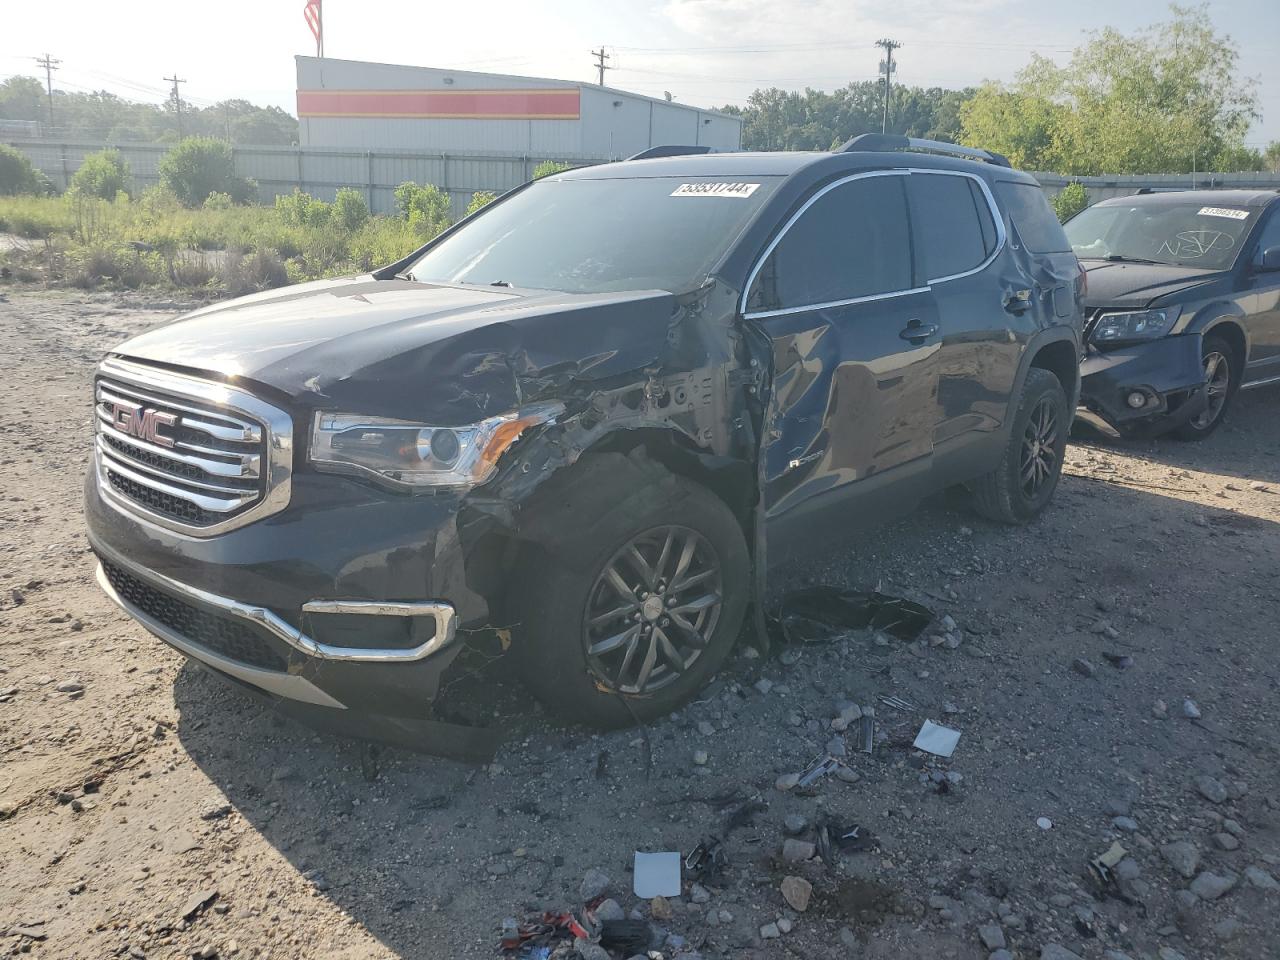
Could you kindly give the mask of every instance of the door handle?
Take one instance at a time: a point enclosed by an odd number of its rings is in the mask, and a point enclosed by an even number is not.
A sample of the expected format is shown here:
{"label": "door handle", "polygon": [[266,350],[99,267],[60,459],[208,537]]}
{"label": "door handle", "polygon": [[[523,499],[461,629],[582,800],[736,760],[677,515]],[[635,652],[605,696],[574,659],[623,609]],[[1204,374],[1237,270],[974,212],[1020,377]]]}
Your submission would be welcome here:
{"label": "door handle", "polygon": [[1004,307],[1009,313],[1020,314],[1031,308],[1033,300],[1033,291],[1029,289],[1006,290],[1004,301]]}
{"label": "door handle", "polygon": [[899,338],[918,344],[937,333],[939,328],[936,324],[923,324],[919,319],[913,318],[908,323],[907,327],[900,331]]}

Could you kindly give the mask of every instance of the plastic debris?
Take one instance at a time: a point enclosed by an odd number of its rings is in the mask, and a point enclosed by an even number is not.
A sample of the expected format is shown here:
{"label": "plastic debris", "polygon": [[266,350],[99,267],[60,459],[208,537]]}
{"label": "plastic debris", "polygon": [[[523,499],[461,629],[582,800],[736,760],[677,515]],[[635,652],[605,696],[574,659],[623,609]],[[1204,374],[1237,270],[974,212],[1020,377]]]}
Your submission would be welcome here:
{"label": "plastic debris", "polygon": [[636,851],[634,861],[634,873],[633,890],[636,897],[647,900],[657,896],[676,897],[681,894],[681,856],[679,852],[644,853]]}
{"label": "plastic debris", "polygon": [[915,705],[906,700],[896,696],[879,696],[879,702],[896,709],[908,711],[916,709]]}
{"label": "plastic debris", "polygon": [[685,873],[693,880],[700,883],[715,883],[722,869],[728,864],[721,842],[717,839],[711,838],[702,840],[684,859]]}
{"label": "plastic debris", "polygon": [[1113,842],[1109,849],[1089,861],[1090,870],[1104,889],[1112,886],[1115,882],[1114,869],[1127,855],[1126,849],[1118,842]]}
{"label": "plastic debris", "polygon": [[653,935],[650,925],[646,920],[624,919],[604,921],[601,930],[599,945],[608,950],[615,950],[627,956],[646,953]]}
{"label": "plastic debris", "polygon": [[951,758],[962,732],[935,723],[930,720],[926,720],[912,745],[917,749],[945,758]]}
{"label": "plastic debris", "polygon": [[928,608],[908,600],[875,592],[859,592],[831,586],[814,586],[785,595],[771,622],[786,643],[811,643],[836,639],[851,630],[868,630],[889,635],[907,642],[917,639],[933,621],[934,615]]}
{"label": "plastic debris", "polygon": [[863,752],[869,754],[873,753],[874,747],[875,723],[874,713],[869,707],[864,709],[859,722],[859,738]]}
{"label": "plastic debris", "polygon": [[1046,817],[1040,817],[1035,821],[1038,827],[1043,830],[1048,830],[1052,829],[1053,825],[1052,821]]}

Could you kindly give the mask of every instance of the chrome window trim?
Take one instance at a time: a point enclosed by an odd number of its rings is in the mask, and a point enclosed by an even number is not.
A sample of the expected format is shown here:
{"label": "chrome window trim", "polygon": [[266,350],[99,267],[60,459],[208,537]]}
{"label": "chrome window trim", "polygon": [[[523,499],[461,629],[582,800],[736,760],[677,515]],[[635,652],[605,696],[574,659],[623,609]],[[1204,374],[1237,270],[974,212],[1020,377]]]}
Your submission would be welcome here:
{"label": "chrome window trim", "polygon": [[[403,649],[352,648],[324,644],[296,628],[268,609],[208,592],[138,565],[112,551],[102,551],[103,555],[141,580],[191,603],[212,608],[226,615],[250,622],[266,630],[307,656],[326,661],[391,663],[419,661],[450,645],[457,636],[457,616],[452,604],[436,601],[404,603],[369,601],[311,601],[303,606],[304,613],[378,613],[383,615],[428,616],[436,621],[436,633],[431,639],[416,647]],[[150,626],[151,619],[122,600],[112,589],[109,594],[133,616]],[[187,638],[186,647],[204,650]],[[375,610],[363,609],[367,605],[382,609]],[[100,565],[100,583],[105,575]],[[261,671],[272,675],[276,671]]]}
{"label": "chrome window trim", "polygon": [[199,401],[215,409],[188,408],[195,416],[216,419],[219,407],[254,421],[265,434],[265,463],[261,465],[264,482],[260,501],[232,518],[204,526],[193,526],[156,513],[117,492],[107,480],[105,471],[111,464],[96,445],[94,458],[98,489],[104,502],[120,512],[140,522],[191,538],[206,539],[234,530],[283,510],[290,501],[293,464],[293,421],[287,413],[236,386],[152,367],[115,357],[106,357],[98,367],[97,375],[131,388],[174,395],[173,402],[156,397],[156,402],[181,410],[183,399]]}
{"label": "chrome window trim", "polygon": [[994,250],[976,267],[955,274],[934,278],[929,278],[927,282],[931,285],[967,277],[981,272],[991,265],[1003,250],[1006,243],[1007,233],[1002,215],[991,190],[985,179],[976,174],[964,171],[957,171],[926,168],[909,168],[910,174],[922,174],[942,176],[952,176],[966,178],[976,182],[986,200],[996,231],[996,244]]}
{"label": "chrome window trim", "polygon": [[[816,310],[827,309],[928,292],[934,283],[942,283],[980,273],[992,264],[1004,249],[1007,241],[1007,233],[1003,218],[990,188],[983,177],[970,172],[911,167],[888,170],[866,171],[837,179],[812,195],[787,221],[757,260],[748,276],[741,299],[740,310],[743,319],[759,319]],[[855,180],[888,176],[909,176],[915,174],[923,174],[964,177],[976,181],[986,201],[996,229],[996,246],[982,263],[968,271],[927,280],[924,286],[854,298],[761,311],[748,311],[747,302],[752,288],[764,264],[787,233],[812,204],[833,189]],[[908,198],[908,213],[910,216],[910,202]]]}
{"label": "chrome window trim", "polygon": [[770,310],[749,312],[747,306],[748,297],[758,275],[768,258],[793,226],[816,201],[838,187],[856,180],[890,176],[909,176],[909,169],[898,169],[865,171],[840,178],[828,184],[815,193],[796,210],[766,247],[749,274],[741,296],[740,313],[744,319],[756,319],[811,310],[829,308],[905,295],[914,292],[919,292],[925,288],[895,291],[836,301]]}

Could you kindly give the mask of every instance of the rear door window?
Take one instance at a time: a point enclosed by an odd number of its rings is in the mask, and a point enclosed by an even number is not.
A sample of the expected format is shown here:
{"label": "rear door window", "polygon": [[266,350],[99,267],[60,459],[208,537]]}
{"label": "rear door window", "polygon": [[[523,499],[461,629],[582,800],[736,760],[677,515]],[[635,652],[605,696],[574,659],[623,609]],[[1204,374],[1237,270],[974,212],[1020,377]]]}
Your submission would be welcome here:
{"label": "rear door window", "polygon": [[913,286],[911,233],[903,175],[865,177],[842,183],[818,195],[782,236],[757,272],[748,297],[747,311],[752,313],[818,306],[908,290]]}
{"label": "rear door window", "polygon": [[1024,246],[1033,253],[1071,252],[1071,247],[1059,222],[1040,187],[1036,185],[999,180],[994,186],[998,200],[1004,207]]}
{"label": "rear door window", "polygon": [[968,176],[915,171],[909,178],[908,185],[915,212],[926,275],[931,282],[970,272],[981,266],[995,248],[996,233],[988,202],[980,187]]}

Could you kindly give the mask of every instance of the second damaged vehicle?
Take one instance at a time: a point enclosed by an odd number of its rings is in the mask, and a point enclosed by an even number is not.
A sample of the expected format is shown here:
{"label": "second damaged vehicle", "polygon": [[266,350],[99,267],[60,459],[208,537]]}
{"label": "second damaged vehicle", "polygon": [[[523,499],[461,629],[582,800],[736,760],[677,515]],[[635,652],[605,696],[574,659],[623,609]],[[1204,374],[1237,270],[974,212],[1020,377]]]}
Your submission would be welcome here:
{"label": "second damaged vehicle", "polygon": [[1122,435],[1153,435],[1172,432],[1178,439],[1199,440],[1209,436],[1222,422],[1236,390],[1280,382],[1280,195],[1275,191],[1201,190],[1143,194],[1109,199],[1088,208],[1066,223],[1066,233],[1088,273],[1087,355],[1082,364],[1082,402],[1085,409]]}
{"label": "second damaged vehicle", "polygon": [[397,264],[368,276],[307,284],[208,307],[121,344],[98,369],[96,456],[86,489],[89,532],[104,589],[147,628],[194,660],[353,733],[360,717],[429,717],[442,678],[471,630],[499,629],[532,692],[562,716],[604,726],[658,716],[690,699],[722,665],[771,564],[812,554],[814,542],[857,518],[899,510],[938,488],[968,483],[984,514],[1014,524],[1034,519],[1054,493],[1078,388],[1080,270],[1035,180],[981,150],[964,159],[935,155],[944,146],[873,136],[838,152],[672,156],[572,170],[514,190]]}

